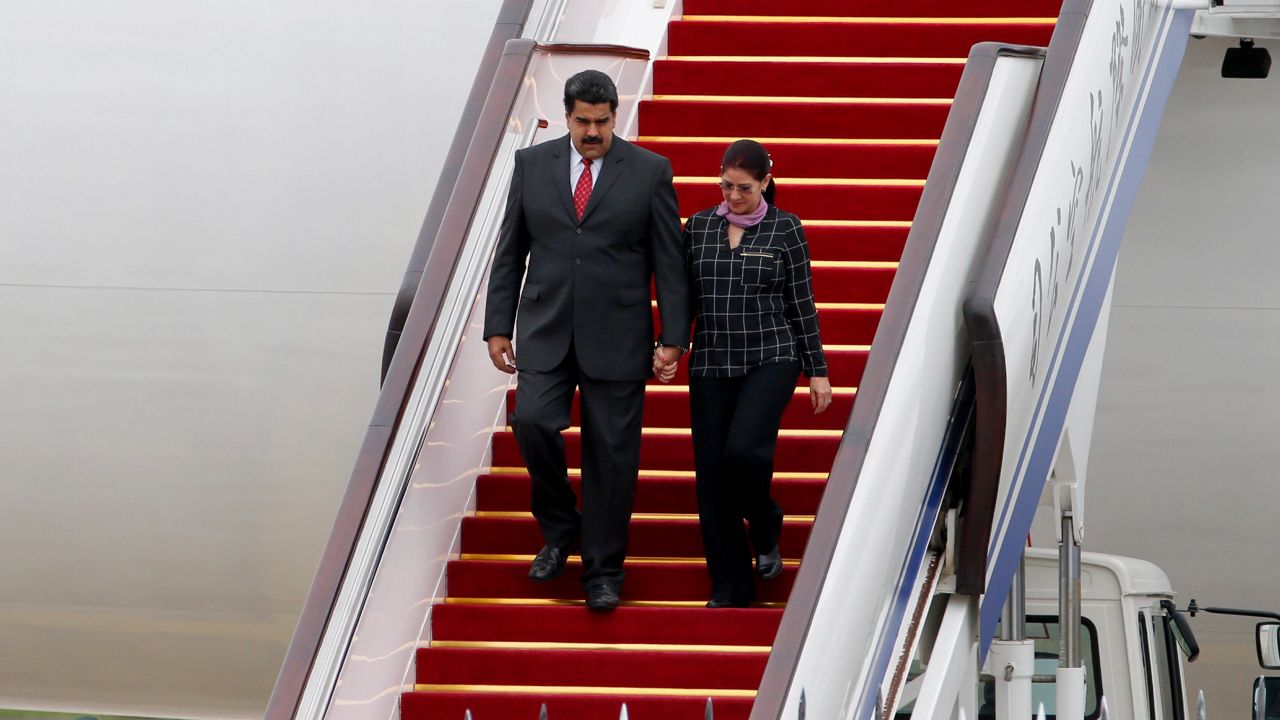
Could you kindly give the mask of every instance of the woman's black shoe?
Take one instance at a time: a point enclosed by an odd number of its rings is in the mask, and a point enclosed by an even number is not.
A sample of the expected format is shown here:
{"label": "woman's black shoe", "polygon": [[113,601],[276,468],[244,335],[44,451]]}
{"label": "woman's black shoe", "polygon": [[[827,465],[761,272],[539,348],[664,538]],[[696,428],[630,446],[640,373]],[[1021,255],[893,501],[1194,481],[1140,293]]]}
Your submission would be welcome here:
{"label": "woman's black shoe", "polygon": [[783,564],[778,548],[776,547],[768,553],[757,556],[756,572],[762,580],[771,580],[777,577],[782,572]]}
{"label": "woman's black shoe", "polygon": [[748,603],[738,603],[728,600],[713,598],[706,603],[706,608],[727,608],[732,607],[743,608],[748,607]]}

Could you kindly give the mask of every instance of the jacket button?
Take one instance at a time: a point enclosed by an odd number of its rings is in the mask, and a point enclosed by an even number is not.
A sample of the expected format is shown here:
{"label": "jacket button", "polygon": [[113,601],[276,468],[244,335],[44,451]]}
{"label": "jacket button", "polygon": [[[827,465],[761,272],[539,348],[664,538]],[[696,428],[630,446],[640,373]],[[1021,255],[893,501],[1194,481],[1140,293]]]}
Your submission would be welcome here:
{"label": "jacket button", "polygon": [[575,264],[577,265],[581,265],[581,261],[582,262],[580,258],[575,258]]}
{"label": "jacket button", "polygon": [[577,228],[576,230],[576,234],[582,234],[582,230],[581,228]]}

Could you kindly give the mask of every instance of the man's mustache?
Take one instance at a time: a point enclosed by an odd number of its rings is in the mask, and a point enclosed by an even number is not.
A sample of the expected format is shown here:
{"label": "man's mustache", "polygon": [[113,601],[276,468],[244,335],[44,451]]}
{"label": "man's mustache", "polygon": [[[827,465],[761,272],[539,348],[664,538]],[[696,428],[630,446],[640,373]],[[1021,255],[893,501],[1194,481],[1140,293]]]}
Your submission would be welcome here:
{"label": "man's mustache", "polygon": [[604,141],[602,137],[596,137],[588,136],[583,138],[583,144],[600,144]]}

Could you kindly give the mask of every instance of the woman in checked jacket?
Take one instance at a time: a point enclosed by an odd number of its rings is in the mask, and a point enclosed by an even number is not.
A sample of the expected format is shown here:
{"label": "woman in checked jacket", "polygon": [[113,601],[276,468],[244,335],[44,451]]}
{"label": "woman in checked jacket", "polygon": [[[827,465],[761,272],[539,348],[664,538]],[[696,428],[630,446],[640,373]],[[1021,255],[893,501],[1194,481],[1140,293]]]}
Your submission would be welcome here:
{"label": "woman in checked jacket", "polygon": [[[682,234],[688,257],[696,326],[689,369],[692,434],[701,530],[711,582],[709,607],[743,607],[755,598],[751,555],[756,555],[755,571],[764,581],[778,577],[783,567],[777,544],[784,513],[770,495],[774,452],[782,415],[796,388],[799,372],[808,377],[812,410],[819,414],[829,406],[832,394],[819,334],[807,244],[799,219],[773,205],[775,191],[769,155],[760,143],[743,139],[730,144],[721,164],[720,183],[724,202],[690,217]],[[665,382],[674,375],[676,367],[655,360],[655,374]]]}

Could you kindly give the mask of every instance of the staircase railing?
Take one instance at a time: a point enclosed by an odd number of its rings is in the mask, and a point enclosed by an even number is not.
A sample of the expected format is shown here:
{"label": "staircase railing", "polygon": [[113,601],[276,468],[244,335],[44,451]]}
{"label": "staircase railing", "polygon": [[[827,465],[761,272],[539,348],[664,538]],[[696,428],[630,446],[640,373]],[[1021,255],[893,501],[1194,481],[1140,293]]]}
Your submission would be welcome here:
{"label": "staircase railing", "polygon": [[[368,718],[372,706],[353,706],[334,691],[341,672],[344,694],[364,693],[368,679],[386,676],[387,657],[372,671],[363,658],[360,664],[361,682],[351,683],[348,659],[367,603],[381,595],[373,591],[376,570],[389,554],[405,551],[389,539],[419,467],[432,468],[430,431],[441,403],[450,403],[446,380],[463,350],[492,247],[514,151],[529,144],[547,121],[512,116],[519,102],[542,108],[559,106],[558,87],[552,99],[536,93],[538,83],[529,82],[530,64],[536,52],[549,59],[545,71],[554,77],[571,67],[606,60],[633,94],[618,108],[633,111],[640,67],[648,65],[649,51],[606,45],[539,44],[530,38],[507,39],[490,75],[483,69],[476,85],[488,85],[480,108],[462,119],[475,127],[458,133],[454,143],[467,142],[453,182],[445,171],[436,198],[448,197],[443,209],[429,213],[406,279],[398,312],[405,314],[403,328],[389,333],[387,346],[394,349],[368,431],[265,715],[269,720],[322,717],[333,713],[332,705]],[[565,0],[507,1],[489,47],[513,32],[522,14],[541,5],[547,18],[538,32],[553,32]],[[432,525],[438,529],[456,526],[469,495],[466,489],[434,504]],[[416,549],[432,559],[430,572],[441,576],[424,583],[429,601],[433,587],[442,588],[443,567],[456,531],[438,547]],[[429,603],[423,605],[422,587],[417,587],[412,610],[421,614],[413,631],[419,631]],[[395,655],[411,653],[414,637],[405,637]],[[499,401],[495,400],[485,423],[491,432]],[[372,695],[387,696],[384,683]],[[466,358],[482,356],[468,350]],[[396,697],[389,696],[393,713]]]}
{"label": "staircase railing", "polygon": [[400,498],[396,488],[380,486],[379,479],[392,464],[405,465],[412,460],[412,447],[395,448],[398,429],[417,410],[421,424],[421,408],[435,403],[423,393],[438,392],[444,382],[420,383],[420,373],[443,373],[451,356],[436,355],[434,366],[427,363],[431,342],[445,309],[445,297],[461,247],[485,181],[535,45],[531,40],[510,40],[496,64],[485,107],[475,118],[476,127],[449,201],[440,218],[439,227],[428,247],[421,275],[362,446],[309,593],[264,717],[273,720],[320,716],[323,712],[344,654],[344,640],[350,632],[333,632],[332,623],[352,626],[378,563],[382,543],[371,534],[384,534]]}

